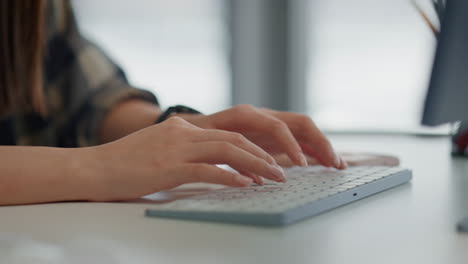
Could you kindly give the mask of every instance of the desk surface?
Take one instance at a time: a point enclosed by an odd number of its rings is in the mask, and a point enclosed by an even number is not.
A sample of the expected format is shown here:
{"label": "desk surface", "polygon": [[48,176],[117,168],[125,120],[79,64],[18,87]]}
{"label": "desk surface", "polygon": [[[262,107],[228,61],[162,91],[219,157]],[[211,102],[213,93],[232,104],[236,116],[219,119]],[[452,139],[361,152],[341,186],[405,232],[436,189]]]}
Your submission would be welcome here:
{"label": "desk surface", "polygon": [[[41,256],[52,259],[76,259],[65,263],[81,263],[85,260],[96,260],[102,263],[302,263],[465,263],[468,258],[468,236],[455,233],[455,224],[462,216],[468,216],[468,159],[451,158],[449,154],[450,147],[448,138],[442,137],[335,135],[330,137],[338,150],[387,152],[398,155],[402,161],[402,166],[414,169],[412,182],[284,228],[269,228],[148,218],[143,218],[143,210],[149,206],[145,204],[104,203],[62,203],[27,206],[0,207],[0,261],[29,252],[30,256]],[[86,256],[78,261],[79,256]]]}

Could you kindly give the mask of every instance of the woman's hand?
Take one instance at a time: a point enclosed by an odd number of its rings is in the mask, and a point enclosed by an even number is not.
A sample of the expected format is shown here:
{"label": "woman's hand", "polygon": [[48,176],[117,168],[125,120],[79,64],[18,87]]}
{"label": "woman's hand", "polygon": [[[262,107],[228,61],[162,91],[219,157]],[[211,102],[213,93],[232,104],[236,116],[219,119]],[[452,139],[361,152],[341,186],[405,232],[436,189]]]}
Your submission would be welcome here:
{"label": "woman's hand", "polygon": [[[88,168],[88,173],[93,195],[91,200],[102,201],[124,200],[136,198],[159,191],[172,188],[185,183],[202,182],[221,184],[238,187],[247,186],[253,182],[262,183],[262,176],[275,181],[285,181],[285,176],[283,171],[276,163],[272,156],[240,134],[221,130],[207,129],[202,129],[191,124],[180,118],[174,117],[160,124],[140,130],[128,136],[113,142],[95,147],[82,149],[81,160],[85,160],[84,167]],[[219,168],[214,164],[227,164],[243,174],[236,173]]]}
{"label": "woman's hand", "polygon": [[310,117],[300,114],[288,112],[281,112],[262,108],[258,108],[248,105],[240,105],[208,116],[200,115],[179,115],[189,122],[201,128],[220,129],[239,133],[272,155],[277,155],[286,154],[293,163],[297,165],[303,166],[307,165],[307,160],[304,154],[314,158],[321,164],[328,167],[334,167],[340,169],[346,168],[347,164],[334,151],[330,143],[323,133],[319,130]]}

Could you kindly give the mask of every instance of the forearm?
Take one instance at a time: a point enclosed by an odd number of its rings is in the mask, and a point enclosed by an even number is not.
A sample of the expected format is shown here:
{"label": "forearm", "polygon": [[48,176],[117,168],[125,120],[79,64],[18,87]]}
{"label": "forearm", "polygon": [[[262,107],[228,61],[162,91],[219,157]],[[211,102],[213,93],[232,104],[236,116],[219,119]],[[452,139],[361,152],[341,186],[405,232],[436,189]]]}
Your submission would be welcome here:
{"label": "forearm", "polygon": [[101,143],[105,143],[113,141],[146,127],[153,125],[161,113],[160,108],[156,105],[142,100],[134,99],[132,100],[128,100],[117,105],[108,113],[101,126],[100,133]]}
{"label": "forearm", "polygon": [[81,155],[85,148],[79,149],[54,148],[44,147],[9,146],[0,146],[0,205],[24,204],[50,202],[55,201],[86,200],[92,199],[93,195],[93,179],[87,178],[90,174],[85,172],[88,168],[83,165],[83,158],[90,155]]}

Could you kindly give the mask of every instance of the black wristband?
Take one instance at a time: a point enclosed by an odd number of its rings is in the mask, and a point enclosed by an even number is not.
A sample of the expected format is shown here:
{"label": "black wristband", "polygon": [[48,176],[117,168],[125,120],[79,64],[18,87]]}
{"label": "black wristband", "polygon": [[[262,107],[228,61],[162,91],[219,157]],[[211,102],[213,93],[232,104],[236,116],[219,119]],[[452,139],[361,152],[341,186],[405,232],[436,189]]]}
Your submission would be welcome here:
{"label": "black wristband", "polygon": [[177,105],[175,106],[170,107],[163,113],[162,113],[160,117],[156,120],[155,124],[161,123],[162,122],[169,118],[171,114],[178,113],[197,114],[201,114],[201,112],[189,107],[181,105]]}

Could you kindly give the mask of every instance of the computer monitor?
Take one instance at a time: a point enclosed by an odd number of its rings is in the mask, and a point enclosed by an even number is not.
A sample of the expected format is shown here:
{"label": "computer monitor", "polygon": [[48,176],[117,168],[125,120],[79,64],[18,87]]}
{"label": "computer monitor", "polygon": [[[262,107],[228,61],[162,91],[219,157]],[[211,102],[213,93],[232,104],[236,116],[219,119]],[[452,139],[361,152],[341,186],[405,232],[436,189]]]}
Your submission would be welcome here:
{"label": "computer monitor", "polygon": [[422,124],[432,126],[450,122],[463,121],[468,121],[468,0],[447,0],[438,40],[429,87],[425,103]]}

